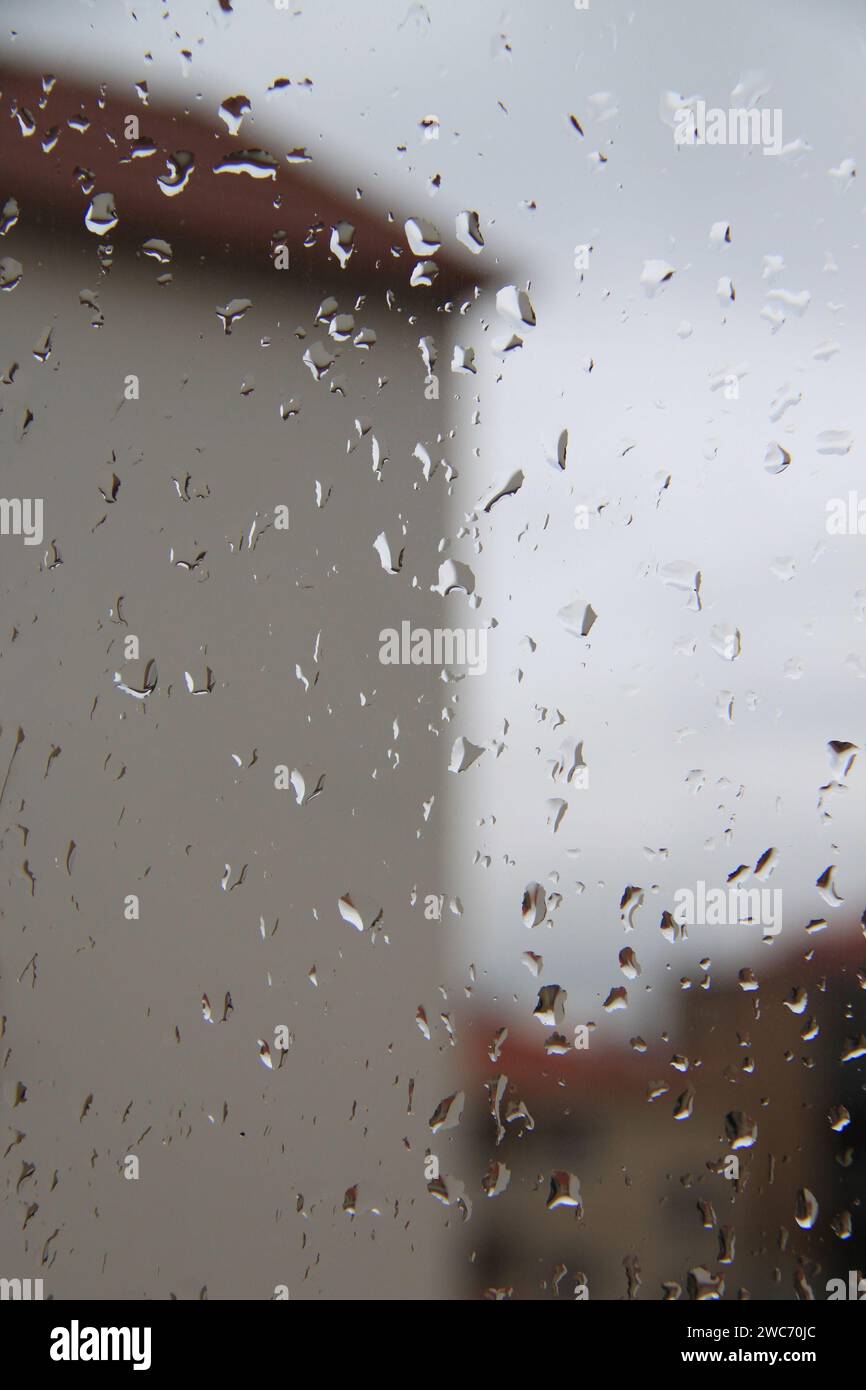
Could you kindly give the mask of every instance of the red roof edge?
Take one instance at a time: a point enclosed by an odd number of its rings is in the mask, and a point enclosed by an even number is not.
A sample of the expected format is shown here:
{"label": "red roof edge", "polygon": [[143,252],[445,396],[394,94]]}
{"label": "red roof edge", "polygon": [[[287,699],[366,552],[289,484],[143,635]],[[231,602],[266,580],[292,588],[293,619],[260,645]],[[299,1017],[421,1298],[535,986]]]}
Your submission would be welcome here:
{"label": "red roof edge", "polygon": [[[113,194],[119,223],[105,233],[105,240],[119,243],[156,237],[197,252],[251,255],[265,268],[272,264],[274,238],[284,237],[291,268],[301,264],[318,277],[363,277],[393,290],[441,300],[487,279],[469,254],[437,252],[432,288],[409,286],[416,259],[408,248],[403,226],[378,209],[371,211],[351,192],[343,196],[319,175],[272,153],[261,166],[267,177],[213,170],[256,145],[255,137],[232,139],[227,131],[190,113],[143,103],[137,95],[124,102],[98,85],[59,76],[47,82],[39,72],[0,66],[0,147],[2,151],[2,201],[14,196],[21,210],[21,226],[39,226],[53,230],[78,225],[86,235],[84,220],[94,194]],[[354,227],[353,247],[344,272],[330,245],[333,229],[345,221]],[[192,170],[182,190],[174,194],[163,191],[179,152],[184,163],[192,156]],[[138,118],[139,138],[128,138],[128,116]]]}
{"label": "red roof edge", "polygon": [[[671,1047],[653,1038],[643,1051],[629,1046],[623,1038],[612,1040],[592,1031],[588,1049],[579,1052],[569,1045],[567,1053],[546,1053],[544,1035],[510,1010],[496,1012],[488,1000],[467,1011],[460,1028],[463,1040],[459,1050],[459,1063],[471,1080],[503,1074],[530,1092],[552,1091],[562,1083],[597,1096],[601,1089],[617,1096],[633,1087],[645,1087],[650,1079],[669,1075]],[[860,922],[848,921],[835,932],[807,937],[772,959],[760,971],[761,988],[765,994],[789,983],[794,974],[802,975],[805,952],[813,953],[808,969],[818,974],[831,973],[836,976],[866,971],[866,927]],[[496,1062],[490,1056],[492,1041],[504,1026],[509,1031]],[[736,973],[729,969],[725,983],[717,982],[716,991],[737,990]]]}

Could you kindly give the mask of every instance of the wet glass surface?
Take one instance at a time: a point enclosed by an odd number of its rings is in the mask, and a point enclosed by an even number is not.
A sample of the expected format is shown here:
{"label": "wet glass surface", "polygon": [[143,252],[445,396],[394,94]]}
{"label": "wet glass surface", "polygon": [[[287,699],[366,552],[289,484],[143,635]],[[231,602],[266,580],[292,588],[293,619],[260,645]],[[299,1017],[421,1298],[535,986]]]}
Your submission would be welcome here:
{"label": "wet glass surface", "polygon": [[863,208],[857,157],[866,25],[858,5],[561,3],[549,7],[396,3],[275,4],[70,5],[4,6],[0,58],[0,428],[3,474],[0,508],[0,1088],[0,1279],[39,1279],[56,1299],[830,1299],[866,1269],[862,1145],[866,1111],[866,869],[863,862],[866,494],[863,476]]}

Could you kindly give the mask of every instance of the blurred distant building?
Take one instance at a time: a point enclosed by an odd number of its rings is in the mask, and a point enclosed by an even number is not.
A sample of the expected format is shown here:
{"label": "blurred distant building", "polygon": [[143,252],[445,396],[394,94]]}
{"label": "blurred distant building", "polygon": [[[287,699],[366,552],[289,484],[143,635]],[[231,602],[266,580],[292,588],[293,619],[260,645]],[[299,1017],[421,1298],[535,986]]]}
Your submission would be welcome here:
{"label": "blurred distant building", "polygon": [[[603,1019],[582,1051],[561,1034],[562,1054],[549,1033],[547,1046],[506,1013],[468,1015],[462,1020],[467,1142],[458,1165],[474,1209],[465,1226],[463,1283],[466,1296],[575,1297],[575,1286],[587,1285],[590,1300],[633,1297],[826,1298],[826,1280],[866,1270],[866,1235],[857,1137],[866,1119],[866,1044],[863,1000],[866,948],[862,930],[834,926],[804,940],[800,953],[774,954],[735,981],[693,977],[661,1030],[622,1049],[605,1045]],[[580,1204],[562,1199],[569,1174]]]}

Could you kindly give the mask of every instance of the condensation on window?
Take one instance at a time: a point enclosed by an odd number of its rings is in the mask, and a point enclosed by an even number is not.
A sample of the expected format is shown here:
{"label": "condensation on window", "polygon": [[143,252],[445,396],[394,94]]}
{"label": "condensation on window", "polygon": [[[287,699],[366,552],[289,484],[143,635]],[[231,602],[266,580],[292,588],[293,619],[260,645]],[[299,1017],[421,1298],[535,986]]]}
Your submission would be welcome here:
{"label": "condensation on window", "polygon": [[40,1296],[60,1299],[795,1300],[849,1297],[866,1265],[860,1130],[866,1122],[866,872],[863,867],[866,494],[862,475],[863,215],[855,132],[862,127],[862,20],[851,4],[684,7],[676,1],[568,0],[546,7],[383,0],[363,13],[346,0],[87,8],[12,0],[0,25],[0,427],[3,477],[0,504],[0,865],[1,1280],[40,1280]]}

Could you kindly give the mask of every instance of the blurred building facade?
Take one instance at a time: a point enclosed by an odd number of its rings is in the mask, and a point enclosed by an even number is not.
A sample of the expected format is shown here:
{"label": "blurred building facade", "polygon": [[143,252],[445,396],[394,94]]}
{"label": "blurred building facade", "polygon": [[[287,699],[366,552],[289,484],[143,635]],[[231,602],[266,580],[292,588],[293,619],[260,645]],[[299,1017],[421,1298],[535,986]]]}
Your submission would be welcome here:
{"label": "blurred building facade", "polygon": [[414,1022],[418,1006],[435,1007],[437,924],[424,917],[424,897],[441,892],[440,784],[447,765],[447,689],[432,666],[380,664],[381,629],[442,624],[438,544],[456,449],[449,367],[452,324],[475,291],[461,254],[412,257],[399,219],[261,149],[246,128],[234,138],[192,114],[149,105],[146,94],[3,71],[4,323],[2,414],[5,495],[44,500],[42,544],[3,537],[2,756],[11,767],[1,806],[4,895],[0,941],[3,1107],[3,1273],[44,1277],[46,1296],[96,1298],[237,1297],[440,1297],[445,1284],[443,1233],[451,1219],[427,1194],[423,1152],[439,1096],[437,1055]]}
{"label": "blurred building facade", "polygon": [[[665,1028],[619,1046],[606,1039],[603,1012],[581,1049],[561,1033],[534,1036],[505,1009],[464,1017],[464,1082],[475,1103],[468,1107],[464,1174],[476,1208],[465,1229],[464,1290],[469,1297],[562,1298],[617,1299],[704,1298],[825,1299],[828,1281],[866,1270],[861,1158],[856,1139],[864,1118],[866,1059],[862,998],[866,973],[866,945],[861,927],[849,921],[812,937],[804,933],[801,952],[775,953],[739,977],[683,976],[678,1008],[665,1015]],[[567,1174],[575,1178],[576,1205],[555,1201]],[[482,1184],[496,1164],[507,1170],[486,1195]]]}

